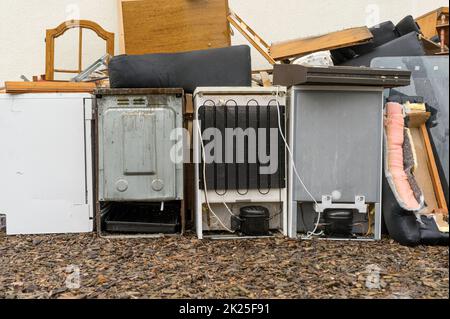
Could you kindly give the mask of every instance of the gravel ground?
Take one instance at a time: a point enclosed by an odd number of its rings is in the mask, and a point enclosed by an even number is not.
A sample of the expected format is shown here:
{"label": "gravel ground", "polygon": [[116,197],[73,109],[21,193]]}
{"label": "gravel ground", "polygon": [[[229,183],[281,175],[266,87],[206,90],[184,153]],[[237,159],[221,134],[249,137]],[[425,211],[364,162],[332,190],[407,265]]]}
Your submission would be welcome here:
{"label": "gravel ground", "polygon": [[314,241],[302,242],[279,238],[259,240],[231,241],[197,241],[192,234],[182,238],[108,240],[99,238],[92,234],[82,235],[0,237],[0,298],[237,298],[449,298],[449,247],[425,247],[409,248],[400,246],[388,239],[375,243]]}

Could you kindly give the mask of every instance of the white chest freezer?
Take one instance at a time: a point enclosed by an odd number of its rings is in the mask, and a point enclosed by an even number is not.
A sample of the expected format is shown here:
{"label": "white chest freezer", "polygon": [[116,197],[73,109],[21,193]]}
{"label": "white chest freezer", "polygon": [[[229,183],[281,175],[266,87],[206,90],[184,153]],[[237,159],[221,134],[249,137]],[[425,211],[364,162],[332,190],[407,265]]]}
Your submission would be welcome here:
{"label": "white chest freezer", "polygon": [[71,233],[89,232],[93,230],[93,198],[91,137],[92,103],[90,94],[24,94],[18,95],[0,94],[0,214],[6,214],[7,235],[28,234]]}

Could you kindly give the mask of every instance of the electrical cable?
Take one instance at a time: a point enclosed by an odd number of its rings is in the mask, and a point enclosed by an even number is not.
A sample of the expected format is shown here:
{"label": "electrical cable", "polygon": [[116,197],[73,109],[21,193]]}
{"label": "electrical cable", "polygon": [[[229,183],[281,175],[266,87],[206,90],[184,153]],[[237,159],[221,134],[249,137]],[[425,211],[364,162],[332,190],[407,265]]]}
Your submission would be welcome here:
{"label": "electrical cable", "polygon": [[[314,197],[308,189],[304,183],[298,172],[297,168],[294,161],[294,157],[292,152],[288,144],[285,136],[282,129],[281,121],[281,117],[280,104],[278,99],[279,97],[279,91],[280,87],[278,85],[277,87],[276,100],[278,116],[278,128],[281,136],[284,142],[290,157],[293,170],[297,178],[308,195],[313,201],[317,205],[319,204]],[[316,233],[319,227],[321,218],[321,214],[319,211],[317,221],[313,230],[313,231],[307,233],[307,236],[303,239],[310,239],[314,236],[321,236],[324,232]]]}
{"label": "electrical cable", "polygon": [[[203,177],[204,191],[205,199],[208,209],[221,225],[224,229],[231,233],[235,233],[235,232],[225,225],[212,208],[210,204],[208,196],[208,192],[206,178],[206,153],[201,130],[198,119],[198,111],[200,107],[198,107],[196,111],[196,120],[197,124],[198,137],[200,141],[203,161]],[[231,211],[225,203],[224,201],[223,203],[226,208],[227,208],[228,212],[232,214],[234,216]]]}

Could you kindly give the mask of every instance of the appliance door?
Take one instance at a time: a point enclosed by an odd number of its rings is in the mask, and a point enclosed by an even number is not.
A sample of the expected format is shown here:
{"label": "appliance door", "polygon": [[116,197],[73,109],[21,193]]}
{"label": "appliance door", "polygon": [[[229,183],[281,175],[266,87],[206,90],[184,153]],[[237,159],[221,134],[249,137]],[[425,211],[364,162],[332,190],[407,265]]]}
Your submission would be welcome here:
{"label": "appliance door", "polygon": [[89,232],[93,229],[92,169],[91,136],[91,117],[92,111],[90,95],[86,94],[36,94],[10,95],[0,95],[0,143],[1,147],[0,158],[0,213],[6,213],[7,235],[26,234],[70,233]]}
{"label": "appliance door", "polygon": [[171,158],[171,151],[176,142],[171,140],[171,134],[176,124],[176,113],[172,108],[155,106],[148,108],[116,108],[108,109],[103,115],[103,143],[103,147],[104,186],[104,201],[161,201],[176,200],[176,163]]}
{"label": "appliance door", "polygon": [[[383,109],[382,90],[370,90],[347,88],[314,89],[309,87],[294,90],[294,150],[295,163],[304,183],[316,200],[321,201],[323,195],[333,195],[333,202],[340,203],[355,203],[355,196],[365,196],[366,202],[375,203],[380,201],[382,153],[382,133]],[[310,202],[311,198],[299,181],[294,177],[294,201]]]}

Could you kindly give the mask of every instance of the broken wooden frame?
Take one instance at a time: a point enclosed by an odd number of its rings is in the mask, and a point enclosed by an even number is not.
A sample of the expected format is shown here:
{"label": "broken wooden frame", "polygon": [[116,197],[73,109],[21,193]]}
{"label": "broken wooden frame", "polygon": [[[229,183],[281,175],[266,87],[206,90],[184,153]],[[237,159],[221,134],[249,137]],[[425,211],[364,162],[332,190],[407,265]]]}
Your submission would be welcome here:
{"label": "broken wooden frame", "polygon": [[[55,73],[69,73],[78,74],[83,71],[82,61],[83,43],[83,29],[88,29],[93,31],[102,39],[106,41],[106,51],[110,56],[114,56],[114,33],[108,32],[95,22],[86,20],[72,20],[61,23],[56,29],[48,29],[46,32],[46,81],[53,81]],[[55,69],[55,39],[61,36],[69,30],[75,28],[79,28],[78,66],[78,70],[69,70]]]}

